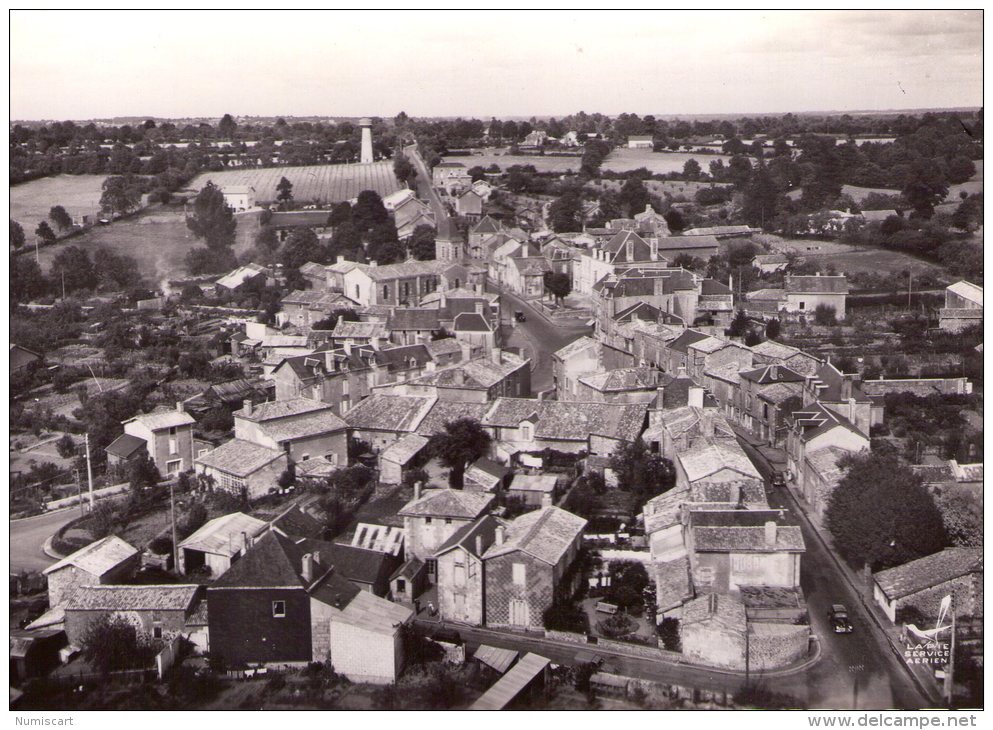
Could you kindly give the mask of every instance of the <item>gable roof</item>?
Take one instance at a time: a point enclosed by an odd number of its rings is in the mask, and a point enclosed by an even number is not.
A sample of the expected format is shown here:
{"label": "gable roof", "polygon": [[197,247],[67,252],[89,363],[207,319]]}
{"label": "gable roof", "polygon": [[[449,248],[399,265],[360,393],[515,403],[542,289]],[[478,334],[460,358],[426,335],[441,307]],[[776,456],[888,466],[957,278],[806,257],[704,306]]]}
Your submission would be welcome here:
{"label": "gable roof", "polygon": [[[693,549],[697,552],[802,552],[806,550],[800,526],[784,523],[781,510],[755,510],[723,509],[718,510],[702,510],[690,512],[690,523],[693,534]],[[766,525],[769,521],[775,523],[775,540],[770,544],[767,539]]]}
{"label": "gable roof", "polygon": [[394,310],[387,321],[386,328],[391,331],[403,330],[432,331],[441,329],[439,308],[399,308]]}
{"label": "gable roof", "polygon": [[489,408],[489,403],[477,403],[454,401],[437,400],[416,426],[417,433],[426,436],[431,436],[444,430],[444,424],[464,418],[481,421]]}
{"label": "gable roof", "polygon": [[262,266],[252,263],[238,268],[232,271],[218,279],[214,284],[230,289],[235,289],[252,279],[265,274],[265,270]]}
{"label": "gable roof", "polygon": [[535,438],[587,441],[592,434],[620,440],[633,441],[641,434],[647,410],[647,404],[624,404],[572,402],[500,397],[494,401],[484,417],[483,424],[490,427],[516,428],[527,418],[535,419]]}
{"label": "gable roof", "polygon": [[292,539],[270,530],[263,533],[238,561],[212,584],[210,589],[225,588],[257,588],[261,587],[304,588],[304,583],[300,574],[303,551],[299,550]]}
{"label": "gable roof", "polygon": [[658,251],[660,254],[668,250],[697,249],[706,249],[719,248],[720,244],[717,238],[712,235],[692,235],[690,236],[671,236],[659,238],[658,245]]}
{"label": "gable roof", "polygon": [[179,411],[175,409],[163,409],[139,415],[126,420],[122,423],[136,422],[140,423],[150,430],[155,431],[176,427],[195,424],[197,422],[191,416],[184,411]]}
{"label": "gable roof", "polygon": [[847,279],[844,275],[832,276],[823,275],[807,276],[787,275],[785,279],[785,292],[790,293],[848,293],[848,286]]}
{"label": "gable roof", "polygon": [[835,413],[817,402],[813,402],[792,412],[789,416],[793,422],[801,431],[801,439],[809,441],[837,427],[845,428],[867,440],[869,438],[847,419]]}
{"label": "gable roof", "polygon": [[485,318],[481,314],[474,312],[462,312],[455,317],[453,324],[455,331],[472,332],[491,332],[492,328]]}
{"label": "gable roof", "polygon": [[180,584],[178,585],[109,585],[79,586],[72,595],[65,607],[65,611],[136,611],[147,610],[162,611],[171,610],[186,611],[190,609],[200,590],[200,586],[195,584]]}
{"label": "gable roof", "polygon": [[265,530],[267,526],[266,522],[241,512],[234,512],[209,521],[179,544],[179,548],[232,557],[242,550],[242,534],[247,533],[248,537],[253,538]]}
{"label": "gable roof", "polygon": [[268,436],[278,443],[326,434],[344,430],[349,426],[345,421],[330,410],[309,413],[290,419],[272,420],[261,424],[261,430]]}
{"label": "gable roof", "polygon": [[434,398],[415,396],[404,396],[380,394],[373,394],[352,407],[343,417],[350,428],[357,429],[393,431],[395,432],[416,430],[426,412],[434,403]]}
{"label": "gable roof", "polygon": [[505,539],[502,545],[493,544],[482,557],[487,560],[516,551],[522,551],[550,565],[556,565],[586,526],[587,520],[558,507],[550,506],[519,516],[508,525]]}
{"label": "gable roof", "polygon": [[146,448],[147,445],[145,440],[129,434],[122,434],[104,449],[107,453],[123,459],[127,459],[140,449]]}
{"label": "gable roof", "polygon": [[274,449],[249,441],[236,438],[225,443],[195,459],[195,463],[209,468],[216,469],[230,475],[241,478],[247,477],[269,464],[285,456],[285,452],[279,449]]}
{"label": "gable roof", "polygon": [[591,348],[595,350],[599,347],[599,343],[591,337],[584,335],[554,352],[553,357],[563,360],[566,360]]}
{"label": "gable roof", "polygon": [[760,385],[765,385],[775,383],[784,383],[805,382],[804,376],[783,365],[772,364],[768,364],[752,370],[739,372],[740,377]]}
{"label": "gable roof", "polygon": [[262,423],[268,421],[306,414],[318,411],[332,411],[333,405],[304,397],[296,397],[287,399],[267,402],[252,406],[251,413],[247,413],[244,408],[234,412],[234,416],[255,422]]}
{"label": "gable roof", "polygon": [[[491,515],[485,515],[480,518],[461,527],[435,551],[435,555],[439,556],[457,547],[461,547],[476,557],[481,558],[486,551],[495,541],[496,528],[503,523]],[[482,538],[482,554],[476,550],[476,536]]]}
{"label": "gable roof", "polygon": [[669,344],[668,349],[686,354],[689,345],[710,338],[707,334],[691,329],[687,329],[681,333],[678,337]]}
{"label": "gable roof", "polygon": [[443,517],[465,519],[474,519],[478,517],[488,508],[495,498],[490,494],[444,488],[442,489],[428,489],[423,492],[421,497],[409,502],[397,513],[401,516],[422,517]]}
{"label": "gable roof", "polygon": [[943,551],[874,574],[875,582],[890,600],[901,598],[931,588],[939,586],[958,577],[983,571],[983,548],[947,548]]}
{"label": "gable roof", "polygon": [[471,232],[480,234],[487,233],[496,233],[502,230],[502,225],[495,219],[488,215],[484,215],[476,225],[471,230]]}
{"label": "gable roof", "polygon": [[662,380],[662,372],[654,368],[648,367],[629,367],[600,372],[582,374],[577,378],[580,382],[600,392],[623,392],[633,390],[651,390],[656,388]]}
{"label": "gable roof", "polygon": [[138,549],[115,535],[112,535],[93,542],[43,570],[43,574],[48,575],[68,566],[74,566],[98,577],[103,575],[139,553]]}
{"label": "gable roof", "polygon": [[380,453],[380,459],[393,462],[404,466],[423,449],[428,444],[429,438],[415,433],[408,433],[384,449]]}
{"label": "gable roof", "polygon": [[982,307],[983,305],[983,288],[964,280],[962,280],[946,287],[946,289],[957,295]]}

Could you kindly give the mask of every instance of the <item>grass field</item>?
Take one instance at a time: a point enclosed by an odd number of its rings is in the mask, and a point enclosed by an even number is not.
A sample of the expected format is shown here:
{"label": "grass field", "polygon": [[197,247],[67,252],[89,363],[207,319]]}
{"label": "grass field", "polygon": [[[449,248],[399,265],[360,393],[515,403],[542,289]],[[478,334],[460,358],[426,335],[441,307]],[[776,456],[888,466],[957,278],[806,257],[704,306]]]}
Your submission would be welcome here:
{"label": "grass field", "polygon": [[284,175],[293,185],[293,197],[299,203],[335,203],[354,199],[362,190],[373,190],[384,197],[398,190],[400,186],[394,175],[391,161],[364,164],[335,165],[246,169],[204,173],[195,178],[189,187],[194,190],[200,190],[209,180],[219,186],[249,186],[254,187],[257,203],[270,203],[276,200],[276,186]]}
{"label": "grass field", "polygon": [[[202,245],[187,228],[182,211],[155,208],[130,218],[119,220],[107,226],[97,226],[64,243],[43,248],[39,251],[42,270],[47,271],[55,255],[68,245],[80,246],[92,254],[98,248],[103,247],[115,253],[135,257],[142,275],[155,281],[186,275],[185,256],[191,248]],[[258,228],[258,213],[236,215],[238,224],[235,252],[239,254],[250,248]]]}
{"label": "grass field", "polygon": [[650,150],[638,149],[618,148],[611,152],[601,166],[604,171],[624,172],[644,167],[654,174],[663,174],[675,172],[682,172],[685,164],[690,159],[695,159],[699,164],[703,172],[708,173],[710,162],[716,160],[723,160],[725,165],[729,164],[730,157],[725,155],[708,155],[680,152],[654,152]]}
{"label": "grass field", "polygon": [[492,164],[496,164],[502,172],[515,165],[533,165],[538,172],[552,172],[565,173],[569,171],[578,172],[581,165],[581,157],[546,156],[528,155],[505,155],[493,153],[465,156],[445,156],[443,161],[459,162],[470,168],[477,166],[487,167]]}
{"label": "grass field", "polygon": [[47,219],[51,206],[62,205],[73,217],[98,213],[104,175],[60,175],[26,182],[9,188],[10,210],[10,218],[21,224],[29,241],[33,240],[34,231],[40,221]]}
{"label": "grass field", "polygon": [[940,277],[946,273],[941,266],[922,260],[901,252],[878,249],[859,249],[843,243],[802,239],[788,239],[777,236],[761,235],[755,239],[766,244],[774,251],[795,251],[808,261],[826,265],[831,263],[839,272],[849,274],[859,272],[882,273],[898,273],[904,270],[911,271],[916,275],[929,273]]}

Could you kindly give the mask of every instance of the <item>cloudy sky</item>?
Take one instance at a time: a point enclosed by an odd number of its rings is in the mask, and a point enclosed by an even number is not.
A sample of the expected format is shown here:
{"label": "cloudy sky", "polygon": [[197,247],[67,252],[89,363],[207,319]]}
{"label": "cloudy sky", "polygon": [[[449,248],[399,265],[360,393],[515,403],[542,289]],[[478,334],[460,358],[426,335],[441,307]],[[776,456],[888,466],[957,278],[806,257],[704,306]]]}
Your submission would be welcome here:
{"label": "cloudy sky", "polygon": [[325,115],[394,115],[402,110],[413,116],[501,116],[562,115],[578,111],[667,115],[896,109],[982,105],[982,11],[778,12],[697,12],[531,13],[377,12],[355,13],[250,12],[11,12],[11,115],[13,119],[84,119],[116,116]]}

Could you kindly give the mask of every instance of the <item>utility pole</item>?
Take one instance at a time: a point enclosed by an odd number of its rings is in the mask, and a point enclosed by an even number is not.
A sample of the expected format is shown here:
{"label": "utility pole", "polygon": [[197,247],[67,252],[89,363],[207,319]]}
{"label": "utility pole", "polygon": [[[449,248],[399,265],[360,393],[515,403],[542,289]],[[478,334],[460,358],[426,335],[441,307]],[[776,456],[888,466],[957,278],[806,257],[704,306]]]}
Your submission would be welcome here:
{"label": "utility pole", "polygon": [[81,517],[85,515],[85,506],[82,498],[81,483],[80,473],[79,469],[74,469],[75,476],[77,485],[77,491],[78,501],[80,512]]}
{"label": "utility pole", "polygon": [[908,310],[912,309],[911,293],[912,295],[912,282],[913,276],[912,272],[909,272],[908,289]]}
{"label": "utility pole", "polygon": [[179,572],[178,549],[178,535],[175,510],[175,503],[174,494],[175,480],[171,480],[169,488],[170,490],[170,500],[171,522],[172,532],[173,554],[173,571]]}
{"label": "utility pole", "polygon": [[953,675],[954,671],[955,649],[956,635],[955,637],[956,623],[954,601],[954,593],[950,594],[949,611],[951,614],[951,631],[949,660],[945,671],[944,684],[947,705],[950,709],[953,703],[954,687]]}
{"label": "utility pole", "polygon": [[86,458],[88,481],[89,499],[91,513],[94,508],[95,499],[93,491],[93,478],[88,433],[85,433],[85,440]]}
{"label": "utility pole", "polygon": [[64,301],[66,297],[64,275],[64,269],[61,273],[62,293],[62,300]]}

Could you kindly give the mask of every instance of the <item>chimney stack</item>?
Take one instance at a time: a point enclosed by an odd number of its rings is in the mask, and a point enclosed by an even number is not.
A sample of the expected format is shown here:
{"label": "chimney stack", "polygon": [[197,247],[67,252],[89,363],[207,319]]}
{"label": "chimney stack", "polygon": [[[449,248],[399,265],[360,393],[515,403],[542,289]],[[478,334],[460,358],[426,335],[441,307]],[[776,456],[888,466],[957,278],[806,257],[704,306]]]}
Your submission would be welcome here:
{"label": "chimney stack", "polygon": [[778,380],[778,365],[774,364],[770,366],[770,376],[772,380]]}
{"label": "chimney stack", "polygon": [[501,546],[504,545],[506,528],[502,525],[497,525],[495,533],[495,541],[497,546]]}
{"label": "chimney stack", "polygon": [[312,553],[303,554],[302,561],[302,567],[301,571],[303,580],[309,585],[314,581],[314,570],[313,565],[314,561]]}
{"label": "chimney stack", "polygon": [[764,528],[765,538],[765,545],[768,547],[775,547],[777,538],[777,522],[770,520],[765,522]]}
{"label": "chimney stack", "polygon": [[184,412],[184,406],[183,402],[179,401],[177,401],[175,405],[176,409],[176,411],[180,413]]}
{"label": "chimney stack", "polygon": [[345,256],[340,254],[336,256],[336,263],[340,264],[345,262]]}
{"label": "chimney stack", "polygon": [[470,360],[472,356],[472,348],[470,343],[464,342],[460,342],[461,356],[461,360],[464,362]]}
{"label": "chimney stack", "polygon": [[499,366],[502,365],[502,348],[493,348],[491,351],[491,359],[494,364]]}
{"label": "chimney stack", "polygon": [[434,361],[427,361],[425,364],[425,368],[426,372],[434,372],[436,369],[436,365]]}
{"label": "chimney stack", "polygon": [[423,482],[419,481],[414,483],[414,500],[418,500],[421,498],[422,490],[422,483]]}
{"label": "chimney stack", "polygon": [[541,507],[544,509],[553,506],[553,492],[542,492]]}
{"label": "chimney stack", "polygon": [[243,399],[243,407],[244,415],[248,416],[252,416],[253,412],[253,402],[251,398]]}
{"label": "chimney stack", "polygon": [[694,385],[689,387],[688,392],[688,405],[697,408],[703,409],[704,405],[704,390],[702,387]]}
{"label": "chimney stack", "polygon": [[474,304],[475,308],[475,312],[478,314],[483,315],[484,313],[485,302],[481,301],[476,301]]}
{"label": "chimney stack", "polygon": [[250,546],[249,540],[247,532],[243,531],[241,534],[242,538],[242,555],[244,555],[247,551]]}
{"label": "chimney stack", "polygon": [[482,535],[477,534],[475,538],[475,549],[477,556],[482,556],[483,552],[483,539]]}

